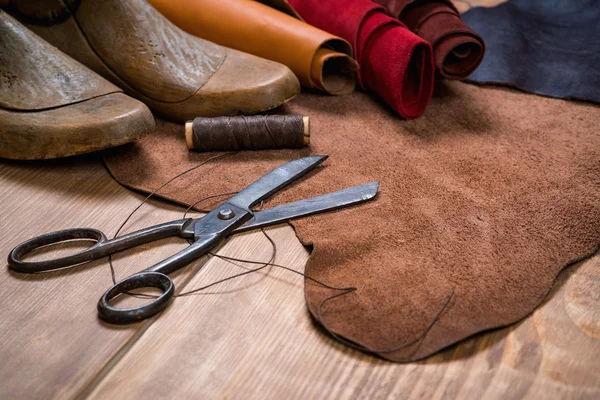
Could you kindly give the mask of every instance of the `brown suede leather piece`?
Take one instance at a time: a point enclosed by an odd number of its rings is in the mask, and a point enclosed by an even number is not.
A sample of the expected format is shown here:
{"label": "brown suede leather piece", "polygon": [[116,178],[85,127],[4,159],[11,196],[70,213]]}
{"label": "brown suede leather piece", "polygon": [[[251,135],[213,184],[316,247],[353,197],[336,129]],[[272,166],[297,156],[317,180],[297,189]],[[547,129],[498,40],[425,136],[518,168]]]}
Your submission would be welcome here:
{"label": "brown suede leather piece", "polygon": [[[310,154],[330,154],[322,169],[275,197],[267,206],[304,198],[375,180],[382,182],[377,200],[366,204],[292,222],[302,243],[315,245],[305,271],[311,276],[334,286],[354,286],[358,290],[328,302],[322,309],[322,318],[335,333],[376,350],[382,357],[396,361],[416,361],[477,332],[519,321],[543,301],[559,271],[573,261],[594,254],[600,239],[600,109],[593,105],[539,97],[498,88],[481,88],[458,83],[441,84],[427,112],[419,119],[404,122],[363,92],[336,98],[302,94],[287,106],[290,112],[310,115],[312,126],[311,149],[245,152],[211,162],[163,189],[162,196],[187,204],[208,195],[238,190],[284,162]],[[183,126],[158,122],[158,132],[105,158],[110,171],[122,184],[149,192],[176,174],[215,154],[191,153],[186,149]],[[337,292],[322,289],[306,280],[305,295],[313,316],[320,300]],[[451,301],[424,339],[395,353],[384,351],[413,341],[427,328],[452,292]]]}

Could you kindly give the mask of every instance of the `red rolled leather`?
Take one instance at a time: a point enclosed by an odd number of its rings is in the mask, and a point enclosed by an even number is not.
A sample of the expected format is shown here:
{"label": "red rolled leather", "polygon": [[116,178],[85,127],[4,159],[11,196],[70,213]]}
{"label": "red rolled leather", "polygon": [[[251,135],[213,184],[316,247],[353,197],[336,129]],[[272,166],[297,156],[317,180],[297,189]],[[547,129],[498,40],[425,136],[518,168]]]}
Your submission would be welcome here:
{"label": "red rolled leather", "polygon": [[406,119],[412,119],[421,115],[429,103],[433,92],[434,70],[432,48],[428,42],[409,31],[402,23],[386,14],[385,9],[369,0],[287,0],[307,23],[348,40],[354,47],[355,57],[359,64],[358,83],[364,90],[374,92],[401,116]]}
{"label": "red rolled leather", "polygon": [[397,18],[413,32],[427,41],[433,46],[435,66],[440,76],[449,79],[464,79],[474,71],[480,64],[484,56],[485,46],[483,39],[467,25],[463,22],[458,11],[450,0],[372,0],[385,7],[393,17]]}

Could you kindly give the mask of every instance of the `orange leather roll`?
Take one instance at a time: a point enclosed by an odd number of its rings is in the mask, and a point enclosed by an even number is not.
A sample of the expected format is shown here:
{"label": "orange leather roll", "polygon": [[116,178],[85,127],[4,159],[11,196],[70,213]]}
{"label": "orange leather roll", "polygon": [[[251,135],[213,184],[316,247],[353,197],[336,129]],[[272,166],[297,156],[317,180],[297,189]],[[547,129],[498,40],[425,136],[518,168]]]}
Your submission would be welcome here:
{"label": "orange leather roll", "polygon": [[352,47],[347,41],[323,31],[289,15],[253,0],[148,0],[154,7],[183,30],[221,45],[233,48],[284,64],[292,70],[304,86],[321,90],[334,95],[348,94],[354,90],[356,82],[355,73],[359,65],[352,57]]}

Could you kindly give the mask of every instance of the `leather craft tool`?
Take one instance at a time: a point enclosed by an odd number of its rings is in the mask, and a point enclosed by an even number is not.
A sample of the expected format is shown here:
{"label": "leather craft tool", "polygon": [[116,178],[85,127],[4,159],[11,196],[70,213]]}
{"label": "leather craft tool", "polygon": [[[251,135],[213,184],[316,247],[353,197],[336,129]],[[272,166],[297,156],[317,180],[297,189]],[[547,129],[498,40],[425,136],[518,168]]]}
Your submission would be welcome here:
{"label": "leather craft tool", "polygon": [[[311,156],[289,162],[273,170],[201,218],[189,218],[173,221],[150,227],[109,240],[99,230],[87,228],[68,229],[42,235],[24,242],[14,248],[8,257],[8,263],[11,268],[20,272],[31,273],[54,270],[84,263],[153,241],[172,236],[178,236],[193,240],[192,244],[184,250],[142,271],[128,277],[109,288],[100,299],[97,305],[99,316],[109,323],[130,323],[151,317],[169,305],[174,295],[174,284],[167,275],[185,266],[194,260],[206,254],[230,235],[279,223],[320,212],[333,210],[371,200],[376,196],[379,183],[373,182],[275,207],[262,211],[251,211],[251,207],[308,173],[325,160],[328,156]],[[89,248],[76,254],[51,260],[32,262],[22,261],[22,257],[33,250],[45,246],[76,239],[90,239],[98,242]],[[163,294],[144,305],[132,308],[115,308],[108,302],[132,289],[154,287],[161,289]]]}

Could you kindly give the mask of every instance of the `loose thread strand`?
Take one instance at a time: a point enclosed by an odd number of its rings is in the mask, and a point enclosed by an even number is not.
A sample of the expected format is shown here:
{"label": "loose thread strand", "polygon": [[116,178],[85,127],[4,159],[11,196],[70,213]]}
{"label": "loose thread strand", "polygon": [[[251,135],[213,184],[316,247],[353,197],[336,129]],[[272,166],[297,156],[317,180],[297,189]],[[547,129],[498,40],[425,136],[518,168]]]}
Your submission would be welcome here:
{"label": "loose thread strand", "polygon": [[351,341],[333,332],[332,330],[324,320],[322,316],[322,308],[325,303],[336,298],[352,292],[356,290],[354,287],[353,290],[333,295],[322,300],[317,307],[317,319],[329,334],[339,341],[348,346],[361,351],[374,354],[385,354],[399,351],[424,340],[428,333],[439,320],[447,308],[454,295],[454,291],[453,289],[441,308],[425,329],[414,339],[397,347],[386,349],[375,349],[368,346],[364,346]]}

